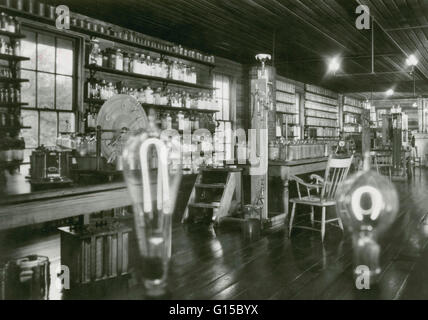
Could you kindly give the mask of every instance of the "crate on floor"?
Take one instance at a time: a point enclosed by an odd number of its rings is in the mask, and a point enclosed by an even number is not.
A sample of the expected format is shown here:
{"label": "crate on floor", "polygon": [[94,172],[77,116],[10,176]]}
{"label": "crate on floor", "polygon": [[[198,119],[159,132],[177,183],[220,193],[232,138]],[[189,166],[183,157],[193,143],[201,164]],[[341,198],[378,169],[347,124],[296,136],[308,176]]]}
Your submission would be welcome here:
{"label": "crate on floor", "polygon": [[114,226],[110,225],[99,228],[90,227],[80,228],[65,227],[59,228],[61,236],[61,264],[69,267],[70,277],[70,289],[81,287],[82,285],[93,284],[100,281],[122,277],[129,275],[129,241],[131,228],[121,224]]}

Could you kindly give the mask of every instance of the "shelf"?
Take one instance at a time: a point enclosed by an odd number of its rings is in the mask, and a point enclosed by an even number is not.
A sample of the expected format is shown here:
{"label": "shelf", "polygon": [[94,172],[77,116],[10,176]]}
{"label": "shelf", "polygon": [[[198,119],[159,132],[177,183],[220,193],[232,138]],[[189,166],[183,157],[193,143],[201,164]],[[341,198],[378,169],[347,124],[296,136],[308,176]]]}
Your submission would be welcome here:
{"label": "shelf", "polygon": [[[70,24],[70,30],[84,34],[89,36],[96,37],[115,42],[120,43],[136,48],[138,48],[149,51],[156,52],[162,55],[174,57],[193,62],[211,67],[215,67],[215,64],[208,62],[202,61],[198,59],[185,56],[166,50],[153,47],[138,43],[128,40],[118,38],[111,35],[91,30]],[[10,14],[14,16],[23,17],[35,21],[41,22],[48,25],[55,26],[55,20],[50,18],[26,12],[12,8],[0,5],[1,10]]]}
{"label": "shelf", "polygon": [[276,100],[276,103],[280,103],[290,105],[296,106],[295,105],[294,101],[293,103],[279,100]]}
{"label": "shelf", "polygon": [[31,129],[31,127],[29,126],[13,127],[8,126],[6,127],[0,127],[0,131],[14,131],[24,129]]}
{"label": "shelf", "polygon": [[356,123],[344,123],[344,125],[360,126],[360,124]]}
{"label": "shelf", "polygon": [[314,111],[323,112],[334,114],[338,114],[338,112],[336,111],[328,111],[324,110],[316,109],[310,107],[306,107],[305,105],[305,109],[314,110]]}
{"label": "shelf", "polygon": [[330,128],[339,129],[339,127],[337,126],[333,126],[317,125],[309,125],[307,124],[304,126],[314,128]]}
{"label": "shelf", "polygon": [[4,77],[0,77],[0,83],[11,83],[15,84],[25,82],[29,82],[29,80],[27,79],[16,78]]}
{"label": "shelf", "polygon": [[6,36],[12,39],[22,39],[26,37],[24,34],[18,33],[14,33],[7,31],[0,30],[0,36]]}
{"label": "shelf", "polygon": [[208,86],[199,84],[195,84],[182,81],[159,77],[152,76],[126,72],[109,68],[101,67],[93,64],[89,64],[84,67],[89,70],[107,73],[121,76],[130,77],[152,81],[161,82],[169,84],[195,88],[212,90],[215,89],[211,86]]}
{"label": "shelf", "polygon": [[296,115],[299,113],[295,112],[295,113],[284,111],[280,111],[276,110],[276,113],[286,114],[291,115]]}
{"label": "shelf", "polygon": [[[152,108],[161,110],[186,111],[190,112],[188,111],[199,113],[214,113],[218,112],[218,110],[204,109],[186,108],[180,107],[174,107],[166,105],[161,105],[151,104],[139,103],[145,108]],[[100,99],[84,99],[85,104],[86,103],[98,104],[102,104],[107,100]]]}
{"label": "shelf", "polygon": [[30,60],[30,58],[21,56],[17,56],[8,54],[0,54],[0,60],[17,61],[23,61]]}
{"label": "shelf", "polygon": [[0,103],[0,108],[1,108],[18,107],[28,105],[28,103],[24,103],[20,102],[22,103]]}
{"label": "shelf", "polygon": [[358,113],[350,111],[343,111],[344,114],[361,115],[361,113]]}
{"label": "shelf", "polygon": [[[309,93],[315,95],[321,96],[326,98],[335,99],[336,99],[337,101],[338,97],[334,97],[327,95],[318,93],[308,90],[305,88],[305,93]],[[306,97],[305,98],[306,100]]]}
{"label": "shelf", "polygon": [[283,93],[290,94],[291,95],[295,95],[295,93],[289,92],[284,90],[276,89],[276,91]]}
{"label": "shelf", "polygon": [[338,104],[332,104],[323,102],[315,101],[317,100],[307,99],[305,96],[305,101],[310,101],[314,103],[316,103],[327,106],[332,107],[338,107]]}
{"label": "shelf", "polygon": [[319,119],[330,120],[336,120],[336,121],[339,119],[335,118],[331,118],[318,116],[306,115],[305,113],[305,117],[315,118]]}

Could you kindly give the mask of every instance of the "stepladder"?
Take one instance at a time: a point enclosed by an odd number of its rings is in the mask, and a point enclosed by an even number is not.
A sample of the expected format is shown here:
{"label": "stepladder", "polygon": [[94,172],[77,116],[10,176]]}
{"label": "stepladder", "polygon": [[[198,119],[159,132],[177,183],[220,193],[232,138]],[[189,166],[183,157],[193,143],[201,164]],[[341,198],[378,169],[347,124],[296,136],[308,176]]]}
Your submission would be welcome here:
{"label": "stepladder", "polygon": [[202,168],[196,179],[187,203],[182,219],[182,223],[187,222],[213,221],[217,224],[221,223],[222,218],[229,216],[238,210],[242,210],[243,201],[242,168]]}

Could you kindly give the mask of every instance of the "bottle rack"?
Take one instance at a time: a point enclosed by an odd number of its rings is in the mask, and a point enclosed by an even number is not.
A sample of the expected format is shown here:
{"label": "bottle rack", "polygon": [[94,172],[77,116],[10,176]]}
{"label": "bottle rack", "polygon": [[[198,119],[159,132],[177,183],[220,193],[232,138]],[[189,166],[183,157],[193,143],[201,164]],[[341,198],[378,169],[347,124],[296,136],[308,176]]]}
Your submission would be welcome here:
{"label": "bottle rack", "polygon": [[300,136],[299,119],[299,108],[296,104],[295,89],[295,85],[279,79],[276,79],[276,90],[275,94],[276,102],[276,113],[277,125],[281,130],[281,135],[290,138],[297,138]]}
{"label": "bottle rack", "polygon": [[345,96],[343,102],[343,132],[349,134],[357,134],[361,132],[361,116],[363,109],[363,103],[362,101]]}
{"label": "bottle rack", "polygon": [[317,138],[339,138],[339,122],[338,124],[339,114],[338,95],[332,91],[313,85],[305,85],[305,125],[306,129],[316,130]]}
{"label": "bottle rack", "polygon": [[23,157],[23,141],[19,141],[17,138],[21,129],[29,129],[32,127],[24,126],[21,122],[21,107],[28,104],[21,101],[20,84],[30,80],[20,78],[18,73],[19,67],[19,63],[31,59],[16,54],[16,42],[26,37],[19,32],[12,32],[4,30],[0,30],[0,38],[8,38],[10,42],[10,53],[0,53],[0,61],[7,61],[7,65],[1,65],[9,70],[9,76],[0,76],[0,87],[11,86],[6,98],[2,96],[1,100],[5,99],[7,101],[0,101],[0,139],[2,143],[7,144],[9,139],[13,140],[13,146],[11,140],[9,145],[3,145],[0,149],[1,156],[0,163],[0,169],[13,169],[18,168],[23,159],[14,159]]}

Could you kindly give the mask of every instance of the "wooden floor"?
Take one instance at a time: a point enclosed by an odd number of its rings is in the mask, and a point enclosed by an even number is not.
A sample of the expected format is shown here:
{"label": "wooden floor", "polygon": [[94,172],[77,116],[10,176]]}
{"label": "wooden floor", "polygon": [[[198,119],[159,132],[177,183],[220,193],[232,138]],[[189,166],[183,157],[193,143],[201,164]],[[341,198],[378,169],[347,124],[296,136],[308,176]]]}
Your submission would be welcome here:
{"label": "wooden floor", "polygon": [[[170,285],[173,299],[428,299],[428,220],[425,226],[423,220],[428,211],[428,171],[424,171],[412,181],[396,184],[400,197],[400,214],[392,228],[382,240],[382,272],[379,285],[368,290],[356,290],[352,276],[352,253],[349,237],[343,235],[339,229],[331,227],[327,228],[324,246],[320,240],[320,234],[310,231],[297,229],[290,240],[286,235],[286,228],[279,229],[253,241],[244,239],[240,230],[220,229],[215,230],[206,226],[184,227],[177,223],[173,229],[173,254]],[[3,241],[1,256],[5,258],[13,258],[35,253],[48,256],[51,260],[52,278],[60,262],[59,235],[55,233],[50,235],[21,236],[19,241]],[[119,293],[111,294],[103,298],[139,299],[143,296],[139,287]],[[52,281],[50,299],[59,299],[63,297]],[[102,298],[99,296],[90,296],[90,298]],[[305,223],[306,216],[300,222]]]}

